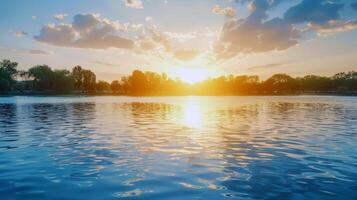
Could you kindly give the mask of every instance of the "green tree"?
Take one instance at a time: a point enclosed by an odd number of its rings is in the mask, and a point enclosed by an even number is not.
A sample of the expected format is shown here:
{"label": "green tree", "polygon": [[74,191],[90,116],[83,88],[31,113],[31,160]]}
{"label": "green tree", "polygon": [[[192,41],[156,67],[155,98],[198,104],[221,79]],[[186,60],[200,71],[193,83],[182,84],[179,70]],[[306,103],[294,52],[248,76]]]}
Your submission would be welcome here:
{"label": "green tree", "polygon": [[96,82],[96,76],[92,71],[88,70],[82,70],[83,78],[83,91],[86,93],[93,93],[95,92]]}
{"label": "green tree", "polygon": [[53,71],[49,66],[45,65],[39,65],[33,67],[29,69],[27,73],[30,78],[32,78],[33,85],[33,89],[38,91],[56,93],[67,93],[74,89],[74,80],[69,70],[55,70]]}
{"label": "green tree", "polygon": [[76,90],[81,91],[83,90],[83,70],[81,66],[75,66],[72,70],[72,75],[73,77]]}
{"label": "green tree", "polygon": [[54,70],[52,73],[52,86],[51,90],[57,93],[67,93],[73,90],[74,88],[74,80],[69,70]]}
{"label": "green tree", "polygon": [[17,69],[18,63],[14,62],[12,62],[9,60],[2,60],[4,61],[0,62],[0,92],[6,92],[12,90],[15,84],[16,84],[15,77],[16,76],[18,72]]}
{"label": "green tree", "polygon": [[53,72],[51,68],[49,66],[45,65],[38,65],[33,67],[28,70],[28,74],[33,80],[33,87],[35,90],[42,91],[47,91],[52,89],[53,77]]}

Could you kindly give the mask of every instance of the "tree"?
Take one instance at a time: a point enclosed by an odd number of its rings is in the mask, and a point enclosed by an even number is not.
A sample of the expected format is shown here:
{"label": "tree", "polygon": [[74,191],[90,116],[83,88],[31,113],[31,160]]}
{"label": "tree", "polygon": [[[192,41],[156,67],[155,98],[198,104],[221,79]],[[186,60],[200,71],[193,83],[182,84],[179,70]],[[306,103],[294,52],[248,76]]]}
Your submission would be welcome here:
{"label": "tree", "polygon": [[96,83],[96,90],[100,92],[105,92],[110,90],[110,84],[108,82],[104,81],[98,81],[98,83]]}
{"label": "tree", "polygon": [[139,70],[135,70],[129,78],[129,82],[131,87],[131,90],[132,94],[137,95],[142,95],[146,93],[147,93],[146,87],[148,83],[148,82],[145,75],[142,71]]}
{"label": "tree", "polygon": [[83,74],[82,70],[83,71],[81,66],[75,66],[72,70],[72,75],[73,77],[76,90],[81,91],[83,90]]}
{"label": "tree", "polygon": [[353,71],[347,73],[343,73],[345,72],[336,74],[332,77],[333,82],[333,86],[336,91],[344,91],[344,92],[349,90],[350,91],[356,91],[357,89],[357,72]]}
{"label": "tree", "polygon": [[55,70],[53,71],[49,66],[45,65],[39,65],[33,67],[28,70],[28,76],[34,80],[32,80],[33,84],[33,88],[34,90],[43,91],[54,93],[66,93],[70,92],[73,88],[74,84],[74,80],[71,74],[68,70]]}
{"label": "tree", "polygon": [[260,80],[258,76],[248,76],[245,75],[241,76],[236,76],[233,81],[234,81],[234,88],[235,94],[254,94],[258,92],[259,88]]}
{"label": "tree", "polygon": [[112,81],[112,83],[110,85],[111,91],[114,93],[118,93],[120,91],[121,87],[120,83],[118,82],[120,81],[114,80],[116,81]]}
{"label": "tree", "polygon": [[263,83],[263,90],[268,93],[272,94],[273,93],[280,94],[291,93],[295,93],[298,89],[298,83],[295,79],[290,76],[286,74],[276,74],[272,76]]}
{"label": "tree", "polygon": [[16,84],[15,77],[16,76],[18,72],[17,69],[18,63],[14,62],[12,62],[9,60],[2,60],[4,61],[0,62],[0,92],[6,92],[12,90],[14,85]]}
{"label": "tree", "polygon": [[320,91],[326,92],[330,90],[331,86],[331,79],[327,77],[324,77],[312,75],[308,75],[302,78],[297,78],[297,80],[300,84],[300,89],[303,91],[311,91],[315,92]]}
{"label": "tree", "polygon": [[93,93],[95,92],[96,82],[96,76],[92,71],[88,70],[82,70],[83,78],[83,91],[86,93]]}
{"label": "tree", "polygon": [[74,88],[74,80],[69,70],[54,70],[52,73],[52,86],[51,90],[57,93],[67,93],[73,90]]}
{"label": "tree", "polygon": [[33,78],[33,87],[35,90],[42,91],[51,90],[52,86],[52,82],[53,76],[52,78],[53,73],[51,68],[49,66],[45,65],[38,65],[29,69],[28,72],[29,77]]}

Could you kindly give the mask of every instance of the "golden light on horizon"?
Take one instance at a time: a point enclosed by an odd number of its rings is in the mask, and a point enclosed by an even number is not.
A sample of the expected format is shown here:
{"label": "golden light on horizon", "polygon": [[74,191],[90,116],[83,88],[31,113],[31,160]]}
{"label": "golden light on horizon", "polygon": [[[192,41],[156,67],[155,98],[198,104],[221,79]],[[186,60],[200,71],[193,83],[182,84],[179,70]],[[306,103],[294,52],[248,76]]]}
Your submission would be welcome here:
{"label": "golden light on horizon", "polygon": [[192,84],[202,81],[206,79],[208,79],[209,75],[208,71],[201,69],[192,69],[185,68],[177,70],[177,76],[183,81]]}

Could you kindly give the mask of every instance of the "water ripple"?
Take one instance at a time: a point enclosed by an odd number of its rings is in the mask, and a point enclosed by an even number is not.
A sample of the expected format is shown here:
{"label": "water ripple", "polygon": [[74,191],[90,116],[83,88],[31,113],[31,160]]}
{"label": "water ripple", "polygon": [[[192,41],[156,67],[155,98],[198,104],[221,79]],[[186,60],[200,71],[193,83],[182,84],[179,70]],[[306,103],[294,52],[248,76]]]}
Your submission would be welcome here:
{"label": "water ripple", "polygon": [[303,96],[299,97],[157,97],[145,98],[111,97],[0,97],[0,199],[178,199],[331,199],[357,199],[357,150],[356,141],[357,119],[357,99],[346,97],[324,97]]}

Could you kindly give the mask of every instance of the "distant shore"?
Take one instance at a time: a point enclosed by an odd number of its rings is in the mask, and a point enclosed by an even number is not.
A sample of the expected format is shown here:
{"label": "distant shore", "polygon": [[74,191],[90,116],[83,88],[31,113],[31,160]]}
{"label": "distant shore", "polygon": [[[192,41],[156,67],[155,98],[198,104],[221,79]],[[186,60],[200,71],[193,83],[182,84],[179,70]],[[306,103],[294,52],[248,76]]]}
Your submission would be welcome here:
{"label": "distant shore", "polygon": [[239,94],[241,95],[233,94],[224,94],[226,95],[218,94],[165,94],[167,95],[163,94],[158,95],[154,94],[140,95],[118,94],[107,92],[109,93],[74,93],[76,92],[68,93],[62,93],[40,92],[12,92],[0,94],[0,97],[17,96],[66,96],[70,97],[89,96],[110,96],[143,97],[148,97],[181,96],[357,96],[357,91],[355,92],[343,92],[345,93],[337,92],[310,92],[292,93],[260,94]]}

